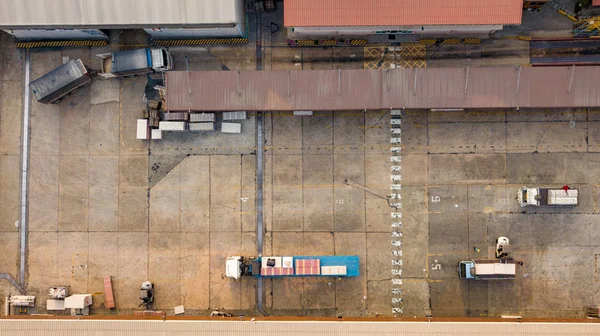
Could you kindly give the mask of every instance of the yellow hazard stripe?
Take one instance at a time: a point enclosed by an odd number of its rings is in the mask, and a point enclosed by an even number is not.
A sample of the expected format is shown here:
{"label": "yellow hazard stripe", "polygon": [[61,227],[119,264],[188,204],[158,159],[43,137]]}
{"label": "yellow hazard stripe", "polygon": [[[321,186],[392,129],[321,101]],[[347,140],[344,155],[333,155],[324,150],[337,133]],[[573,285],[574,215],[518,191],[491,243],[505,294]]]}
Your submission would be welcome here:
{"label": "yellow hazard stripe", "polygon": [[467,38],[463,40],[464,45],[465,44],[479,44],[481,43],[481,39],[477,38]]}
{"label": "yellow hazard stripe", "polygon": [[192,39],[170,40],[154,40],[153,43],[158,46],[169,46],[192,45],[198,45],[221,44],[248,44],[248,38],[214,38],[212,39]]}
{"label": "yellow hazard stripe", "polygon": [[295,40],[296,45],[301,46],[312,46],[316,45],[316,41],[314,40]]}
{"label": "yellow hazard stripe", "polygon": [[431,38],[427,38],[425,39],[421,39],[419,40],[419,44],[430,45],[434,45],[437,41],[437,39]]}
{"label": "yellow hazard stripe", "polygon": [[350,45],[365,45],[367,44],[367,40],[365,39],[354,39],[350,41]]}
{"label": "yellow hazard stripe", "polygon": [[15,48],[32,48],[55,47],[77,46],[86,47],[96,47],[103,46],[107,45],[107,41],[101,40],[95,40],[93,41],[46,41],[24,42],[19,42],[15,43]]}
{"label": "yellow hazard stripe", "polygon": [[461,41],[461,39],[457,38],[448,38],[443,40],[442,44],[459,44]]}

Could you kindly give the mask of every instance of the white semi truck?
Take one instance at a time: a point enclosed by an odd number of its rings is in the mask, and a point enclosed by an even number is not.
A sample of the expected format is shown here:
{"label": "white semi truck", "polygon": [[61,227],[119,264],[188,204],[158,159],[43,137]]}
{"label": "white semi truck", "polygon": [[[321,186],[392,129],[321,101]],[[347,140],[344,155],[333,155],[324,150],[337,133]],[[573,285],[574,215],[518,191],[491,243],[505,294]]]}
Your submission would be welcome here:
{"label": "white semi truck", "polygon": [[518,190],[517,199],[521,207],[530,206],[576,206],[578,203],[578,189],[572,189],[567,186],[560,188],[534,188],[524,187]]}

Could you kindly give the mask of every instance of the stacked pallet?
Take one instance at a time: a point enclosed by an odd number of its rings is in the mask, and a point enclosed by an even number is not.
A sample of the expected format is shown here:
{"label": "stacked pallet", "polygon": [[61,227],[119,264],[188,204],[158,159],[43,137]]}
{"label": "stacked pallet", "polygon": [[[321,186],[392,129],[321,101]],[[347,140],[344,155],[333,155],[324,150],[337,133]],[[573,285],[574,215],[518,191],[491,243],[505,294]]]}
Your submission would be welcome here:
{"label": "stacked pallet", "polygon": [[324,275],[346,275],[347,271],[346,266],[322,266],[321,269],[321,274]]}
{"label": "stacked pallet", "polygon": [[296,275],[317,275],[321,274],[320,271],[320,260],[318,259],[296,259]]}
{"label": "stacked pallet", "polygon": [[261,268],[261,275],[264,276],[270,276],[289,275],[294,275],[293,268],[272,267],[269,268]]}

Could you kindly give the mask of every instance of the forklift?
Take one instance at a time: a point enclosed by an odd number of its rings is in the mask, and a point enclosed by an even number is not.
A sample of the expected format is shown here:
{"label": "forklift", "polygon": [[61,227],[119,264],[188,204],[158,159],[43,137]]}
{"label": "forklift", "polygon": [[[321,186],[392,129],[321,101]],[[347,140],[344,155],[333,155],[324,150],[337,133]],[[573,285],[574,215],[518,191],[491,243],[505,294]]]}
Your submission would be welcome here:
{"label": "forklift", "polygon": [[509,240],[507,237],[499,237],[496,242],[496,258],[502,259],[503,258],[508,258],[508,257],[512,250]]}

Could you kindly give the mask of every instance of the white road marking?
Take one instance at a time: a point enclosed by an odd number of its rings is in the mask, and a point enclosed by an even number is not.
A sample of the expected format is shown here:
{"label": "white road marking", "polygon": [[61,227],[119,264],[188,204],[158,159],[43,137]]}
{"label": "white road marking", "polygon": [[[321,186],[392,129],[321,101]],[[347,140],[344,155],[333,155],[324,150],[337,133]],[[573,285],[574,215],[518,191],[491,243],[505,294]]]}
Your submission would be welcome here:
{"label": "white road marking", "polygon": [[[402,222],[396,220],[402,217],[402,213],[398,210],[402,208],[401,202],[390,202],[389,206],[395,210],[391,212],[391,233],[392,257],[391,261],[392,287],[391,291],[393,296],[391,300],[393,314],[403,314],[403,310],[400,306],[404,300],[401,296],[403,295],[402,285],[403,265],[403,260],[398,258],[403,256],[403,251],[397,248],[402,246],[402,240],[403,236],[401,230],[402,226]],[[401,144],[401,126],[402,110],[391,110],[390,129],[391,138],[390,139],[390,144]],[[402,197],[399,191],[401,190],[401,182],[402,178],[400,174],[391,174],[390,178],[392,182],[390,185],[391,193],[388,200],[401,200]],[[390,168],[392,172],[401,172],[401,156],[402,148],[398,146],[394,146],[390,148],[391,155],[390,160],[392,164]]]}

